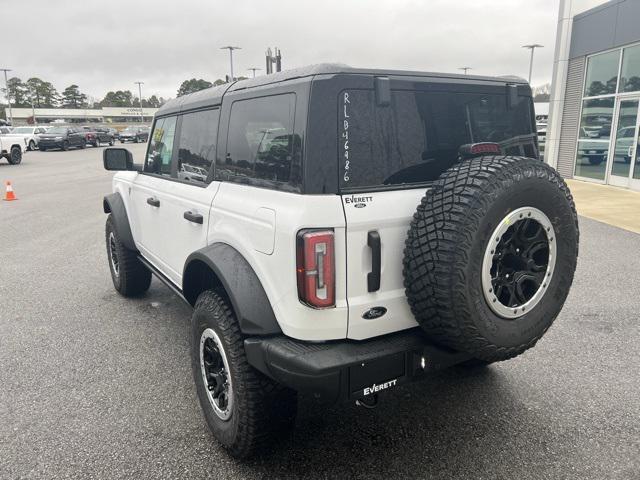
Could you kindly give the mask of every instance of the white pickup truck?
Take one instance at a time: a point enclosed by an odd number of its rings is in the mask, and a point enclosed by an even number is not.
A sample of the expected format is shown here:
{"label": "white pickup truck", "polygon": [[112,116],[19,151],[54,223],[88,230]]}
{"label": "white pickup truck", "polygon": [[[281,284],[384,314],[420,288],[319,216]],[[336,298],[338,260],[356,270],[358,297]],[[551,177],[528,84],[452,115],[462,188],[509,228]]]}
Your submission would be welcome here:
{"label": "white pickup truck", "polygon": [[25,143],[27,150],[34,150],[38,147],[39,135],[46,133],[46,128],[39,126],[22,126],[20,127],[16,127],[9,133],[2,136],[15,137],[19,137],[23,139]]}
{"label": "white pickup truck", "polygon": [[23,153],[27,148],[28,144],[26,139],[20,137],[0,136],[0,156],[8,161],[12,166],[21,163]]}

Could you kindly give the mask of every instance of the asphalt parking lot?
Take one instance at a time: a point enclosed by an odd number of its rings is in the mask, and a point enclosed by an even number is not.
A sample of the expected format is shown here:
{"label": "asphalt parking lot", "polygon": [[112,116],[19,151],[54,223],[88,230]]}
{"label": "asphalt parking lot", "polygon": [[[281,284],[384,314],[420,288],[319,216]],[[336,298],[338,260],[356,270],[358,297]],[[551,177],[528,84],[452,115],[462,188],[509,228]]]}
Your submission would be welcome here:
{"label": "asphalt parking lot", "polygon": [[[110,173],[102,170],[102,148],[66,152],[29,152],[19,167],[0,162],[0,180],[12,180],[19,200],[0,204],[0,478],[314,478],[627,479],[640,478],[640,296],[640,236],[581,217],[581,244],[577,278],[564,311],[537,347],[515,360],[475,371],[449,370],[420,383],[383,394],[378,409],[366,410],[351,405],[323,406],[302,397],[296,431],[270,452],[246,463],[235,462],[215,443],[201,416],[189,368],[189,309],[155,279],[147,296],[134,300],[123,299],[113,289],[106,260],[102,196],[110,191]],[[144,145],[129,146],[138,162],[142,160]]]}

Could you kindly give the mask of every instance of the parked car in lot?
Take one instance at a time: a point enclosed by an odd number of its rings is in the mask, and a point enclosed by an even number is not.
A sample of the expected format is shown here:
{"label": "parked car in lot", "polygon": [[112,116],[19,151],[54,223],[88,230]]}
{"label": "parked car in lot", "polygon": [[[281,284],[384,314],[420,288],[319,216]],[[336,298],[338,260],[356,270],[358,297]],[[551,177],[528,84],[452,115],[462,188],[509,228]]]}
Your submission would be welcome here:
{"label": "parked car in lot", "polygon": [[536,127],[538,139],[539,152],[541,160],[544,159],[544,155],[546,143],[547,123],[537,122]]}
{"label": "parked car in lot", "polygon": [[114,138],[115,140],[119,140],[120,133],[117,129],[109,127],[104,127]]}
{"label": "parked car in lot", "polygon": [[70,148],[85,148],[86,144],[86,135],[84,130],[71,127],[61,127],[53,127],[44,134],[40,135],[39,142],[39,150],[44,151],[55,149],[67,150]]}
{"label": "parked car in lot", "polygon": [[107,143],[111,146],[113,146],[115,142],[115,137],[108,128],[100,127],[95,127],[85,126],[81,128],[85,131],[86,143],[94,146],[95,147],[99,147],[101,143]]}
{"label": "parked car in lot", "polygon": [[19,137],[0,136],[0,156],[8,161],[9,164],[14,165],[21,163],[23,154],[27,148],[27,144],[23,138]]}
{"label": "parked car in lot", "polygon": [[635,126],[626,126],[618,129],[616,136],[614,155],[614,160],[622,159],[626,163],[630,163],[633,153],[633,149],[636,136],[635,135]]}
{"label": "parked car in lot", "polygon": [[20,127],[15,127],[7,136],[14,136],[24,138],[26,142],[28,150],[34,150],[38,147],[39,139],[39,135],[45,133],[46,131],[44,127],[36,126],[22,126]]}
{"label": "parked car in lot", "polygon": [[9,126],[1,126],[0,129],[0,135],[7,135],[11,133],[13,129],[13,128]]}
{"label": "parked car in lot", "polygon": [[131,126],[120,132],[119,139],[121,143],[126,143],[124,142],[130,141],[135,143],[146,142],[149,137],[149,127],[143,126]]}
{"label": "parked car in lot", "polygon": [[205,419],[217,440],[234,456],[247,457],[295,425],[297,392],[305,392],[328,402],[349,401],[372,408],[383,391],[427,377],[430,372],[456,364],[484,364],[511,359],[532,348],[554,322],[567,297],[575,272],[578,244],[578,219],[569,189],[555,170],[539,160],[531,89],[526,81],[516,78],[355,69],[339,65],[318,65],[215,87],[165,103],[157,112],[144,159],[138,166],[126,148],[106,148],[103,158],[105,169],[117,171],[112,182],[113,192],[104,198],[106,254],[114,287],[123,296],[141,296],[150,286],[152,273],[193,308],[191,324],[191,362],[196,390]]}

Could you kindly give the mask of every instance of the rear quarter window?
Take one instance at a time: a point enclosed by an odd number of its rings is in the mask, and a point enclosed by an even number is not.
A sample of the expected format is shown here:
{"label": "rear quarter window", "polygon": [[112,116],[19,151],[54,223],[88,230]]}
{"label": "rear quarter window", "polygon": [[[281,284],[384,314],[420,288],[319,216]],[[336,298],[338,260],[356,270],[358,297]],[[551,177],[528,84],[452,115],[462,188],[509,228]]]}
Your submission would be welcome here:
{"label": "rear quarter window", "polygon": [[267,188],[294,191],[300,191],[300,164],[301,138],[294,133],[295,101],[295,93],[283,94],[235,101],[231,108],[227,141],[227,148],[225,156],[219,160],[216,170],[216,177],[223,181],[229,181]]}

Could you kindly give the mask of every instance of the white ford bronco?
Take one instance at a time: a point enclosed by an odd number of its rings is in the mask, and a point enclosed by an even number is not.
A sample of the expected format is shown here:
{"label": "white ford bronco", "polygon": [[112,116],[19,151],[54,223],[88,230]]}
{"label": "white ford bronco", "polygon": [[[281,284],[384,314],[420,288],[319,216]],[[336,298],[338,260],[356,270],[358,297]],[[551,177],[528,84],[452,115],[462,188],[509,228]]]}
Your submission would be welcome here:
{"label": "white ford bronco", "polygon": [[191,328],[193,374],[202,410],[212,432],[233,456],[246,457],[294,425],[298,392],[306,392],[329,402],[352,401],[373,407],[380,392],[423,378],[434,370],[465,363],[490,363],[515,357],[536,344],[560,312],[573,279],[578,249],[577,215],[567,185],[552,168],[540,161],[530,86],[520,79],[347,68],[342,65],[320,65],[226,84],[172,100],[157,111],[143,164],[135,164],[129,150],[111,147],[104,152],[104,168],[119,171],[113,178],[113,192],[104,198],[107,255],[114,286],[124,296],[142,295],[149,287],[152,273],[193,308]]}

